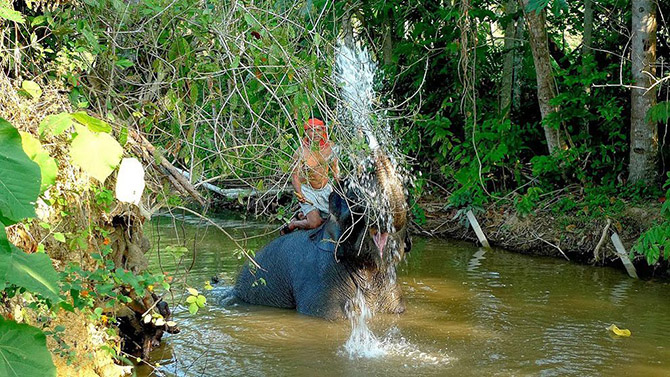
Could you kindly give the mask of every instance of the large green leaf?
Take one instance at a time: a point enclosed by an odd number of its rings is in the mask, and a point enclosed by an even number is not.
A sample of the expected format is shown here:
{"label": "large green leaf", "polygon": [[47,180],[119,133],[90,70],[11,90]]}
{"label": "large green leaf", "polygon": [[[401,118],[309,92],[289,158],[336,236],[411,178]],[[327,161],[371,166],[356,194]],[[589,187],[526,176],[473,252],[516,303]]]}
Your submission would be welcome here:
{"label": "large green leaf", "polygon": [[21,138],[18,131],[7,121],[0,117],[0,221],[6,225],[10,225],[24,218],[35,216],[34,205],[40,190],[40,167],[26,155],[22,147]]}
{"label": "large green leaf", "polygon": [[43,119],[39,126],[39,132],[40,136],[44,135],[46,131],[50,131],[53,135],[57,136],[67,129],[72,126],[73,122],[72,115],[66,112],[47,116]]}
{"label": "large green leaf", "polygon": [[72,142],[70,153],[73,163],[79,166],[103,184],[105,180],[118,165],[121,159],[123,153],[123,149],[113,137],[106,133],[91,132],[88,128],[77,124],[75,127],[77,135]]}
{"label": "large green leaf", "polygon": [[[9,242],[7,238],[5,228],[1,221],[0,224],[0,254],[6,254],[11,253],[10,243]],[[7,265],[4,264],[0,265],[0,276],[5,276],[5,271],[4,273],[3,267],[7,267],[5,266]]]}
{"label": "large green leaf", "polygon": [[47,377],[56,376],[56,370],[51,355],[46,346],[46,335],[40,330],[32,326],[5,319],[0,316],[0,376],[13,377],[23,377],[27,376],[36,377]]}
{"label": "large green leaf", "polygon": [[104,121],[94,117],[89,116],[89,115],[82,111],[71,114],[72,118],[83,125],[85,125],[90,131],[95,132],[102,132],[109,133],[112,129],[110,125]]}
{"label": "large green leaf", "polygon": [[0,259],[0,262],[6,263],[7,269],[3,282],[7,282],[25,288],[31,292],[39,294],[55,303],[60,300],[59,294],[60,290],[58,284],[59,280],[59,276],[53,267],[50,257],[44,253],[38,253],[28,254],[20,250],[11,244],[12,254],[2,254],[5,260]]}
{"label": "large green leaf", "polygon": [[20,132],[22,140],[22,144],[24,151],[30,159],[39,165],[41,173],[41,185],[40,192],[43,192],[55,182],[58,172],[58,168],[55,159],[50,156],[43,148],[39,140],[38,140],[30,134],[25,132]]}
{"label": "large green leaf", "polygon": [[24,23],[25,19],[21,13],[12,9],[11,4],[8,8],[8,5],[4,3],[0,3],[0,20],[5,19],[11,21],[19,23]]}

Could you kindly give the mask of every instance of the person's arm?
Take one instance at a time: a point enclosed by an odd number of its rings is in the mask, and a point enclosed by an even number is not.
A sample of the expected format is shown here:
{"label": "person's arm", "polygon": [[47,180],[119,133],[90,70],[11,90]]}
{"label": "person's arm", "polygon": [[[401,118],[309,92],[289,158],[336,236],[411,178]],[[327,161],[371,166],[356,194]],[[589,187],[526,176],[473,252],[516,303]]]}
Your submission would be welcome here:
{"label": "person's arm", "polygon": [[302,203],[304,197],[302,192],[300,178],[301,167],[300,152],[299,148],[294,155],[293,163],[294,167],[292,171],[291,178],[292,184],[297,195],[298,200]]}

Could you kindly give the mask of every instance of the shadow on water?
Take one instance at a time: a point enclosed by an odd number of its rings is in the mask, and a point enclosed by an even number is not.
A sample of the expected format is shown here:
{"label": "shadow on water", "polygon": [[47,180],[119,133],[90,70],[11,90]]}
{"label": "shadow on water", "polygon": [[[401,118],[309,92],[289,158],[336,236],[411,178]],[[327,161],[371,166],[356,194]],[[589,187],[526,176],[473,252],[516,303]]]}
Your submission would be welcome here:
{"label": "shadow on water", "polygon": [[[399,268],[398,276],[407,300],[407,311],[401,315],[376,315],[366,323],[382,352],[376,357],[351,356],[345,346],[353,331],[349,321],[330,322],[301,315],[294,311],[246,305],[229,300],[232,282],[242,262],[232,253],[236,246],[216,230],[192,219],[178,223],[179,235],[175,234],[174,222],[166,217],[152,220],[154,246],[159,234],[161,247],[175,243],[178,237],[196,245],[198,255],[187,281],[194,286],[200,286],[213,275],[220,274],[224,281],[208,294],[209,305],[193,317],[184,306],[175,306],[175,316],[183,332],[165,338],[166,342],[152,354],[153,361],[162,364],[158,372],[172,376],[273,376],[282,375],[359,376],[446,375],[469,376],[622,376],[629,375],[670,376],[670,305],[668,284],[634,281],[617,270],[574,265],[561,260],[529,257],[498,250],[485,251],[467,243],[416,238],[413,250]],[[261,234],[271,227],[266,224],[242,221],[237,218],[221,218],[218,223],[236,236]],[[613,323],[632,331],[631,338],[620,338],[610,334],[605,328]],[[176,259],[163,254],[159,261],[164,270],[172,272],[176,267]],[[273,236],[269,235],[248,241],[246,247],[257,250]],[[152,267],[159,268],[158,254],[154,248],[150,255]]]}

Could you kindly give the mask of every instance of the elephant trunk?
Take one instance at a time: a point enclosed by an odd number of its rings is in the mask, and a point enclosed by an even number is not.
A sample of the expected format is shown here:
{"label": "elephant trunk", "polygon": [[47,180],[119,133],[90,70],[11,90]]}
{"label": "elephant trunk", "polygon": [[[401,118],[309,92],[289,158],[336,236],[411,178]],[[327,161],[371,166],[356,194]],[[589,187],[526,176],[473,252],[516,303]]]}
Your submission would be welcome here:
{"label": "elephant trunk", "polygon": [[390,210],[393,217],[393,225],[396,230],[403,228],[407,222],[407,210],[406,199],[403,186],[394,167],[387,156],[378,150],[375,157],[375,163],[377,179],[385,196],[389,199]]}

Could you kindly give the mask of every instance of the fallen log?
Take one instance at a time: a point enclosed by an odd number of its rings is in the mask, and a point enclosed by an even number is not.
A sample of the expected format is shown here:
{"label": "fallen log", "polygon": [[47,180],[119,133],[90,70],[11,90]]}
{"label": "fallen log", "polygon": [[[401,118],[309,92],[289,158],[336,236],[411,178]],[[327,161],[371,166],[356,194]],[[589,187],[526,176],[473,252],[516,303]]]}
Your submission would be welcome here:
{"label": "fallen log", "polygon": [[[224,189],[207,182],[197,182],[192,185],[196,188],[201,186],[206,189],[215,193],[228,199],[236,199],[240,197],[257,197],[267,195],[273,195],[289,193],[294,190],[290,188],[283,188],[263,190],[259,190],[255,188],[234,188]],[[178,172],[182,174],[187,179],[191,179],[190,173],[182,169],[176,168]]]}

